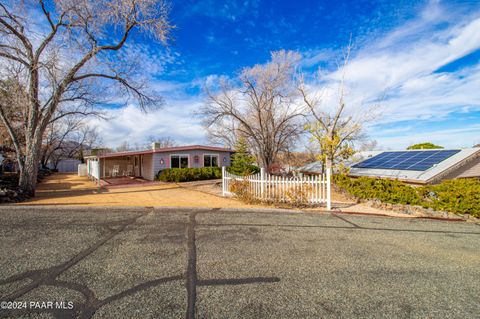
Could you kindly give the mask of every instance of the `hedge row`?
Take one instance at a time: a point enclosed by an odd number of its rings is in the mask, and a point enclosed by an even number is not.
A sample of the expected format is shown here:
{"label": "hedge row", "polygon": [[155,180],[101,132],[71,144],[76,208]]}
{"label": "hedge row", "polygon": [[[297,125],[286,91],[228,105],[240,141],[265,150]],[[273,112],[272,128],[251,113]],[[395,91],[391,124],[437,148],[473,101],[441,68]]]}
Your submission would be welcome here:
{"label": "hedge row", "polygon": [[337,185],[345,190],[355,197],[363,199],[378,199],[384,202],[398,204],[419,205],[427,208],[431,208],[461,214],[469,214],[476,217],[480,217],[480,180],[476,179],[458,179],[445,181],[437,185],[433,185],[414,187],[405,184],[399,181],[364,177],[356,178],[352,178],[342,175],[336,175],[333,180]]}
{"label": "hedge row", "polygon": [[175,168],[165,169],[161,171],[157,174],[156,179],[157,180],[165,182],[182,182],[213,179],[218,179],[222,177],[222,172],[220,167],[204,167],[202,168]]}
{"label": "hedge row", "polygon": [[424,200],[424,204],[434,209],[448,211],[463,214],[469,214],[480,219],[480,180],[476,179],[457,179],[455,180],[449,180],[437,185],[432,185],[421,188],[420,193]]}

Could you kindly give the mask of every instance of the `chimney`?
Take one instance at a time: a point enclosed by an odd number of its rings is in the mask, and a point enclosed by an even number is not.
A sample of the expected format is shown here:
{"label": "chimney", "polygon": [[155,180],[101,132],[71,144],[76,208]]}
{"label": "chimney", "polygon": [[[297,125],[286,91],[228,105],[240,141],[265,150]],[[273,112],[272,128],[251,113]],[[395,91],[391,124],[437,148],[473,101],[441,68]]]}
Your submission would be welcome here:
{"label": "chimney", "polygon": [[160,143],[158,142],[153,142],[152,145],[152,150],[156,150],[160,149]]}

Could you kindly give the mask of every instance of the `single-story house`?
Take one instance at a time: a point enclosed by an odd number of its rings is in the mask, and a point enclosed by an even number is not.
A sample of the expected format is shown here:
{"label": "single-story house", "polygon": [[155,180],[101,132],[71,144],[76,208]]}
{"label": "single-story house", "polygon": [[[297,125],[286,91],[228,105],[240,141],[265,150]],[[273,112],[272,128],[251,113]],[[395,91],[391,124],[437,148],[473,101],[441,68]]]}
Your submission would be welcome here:
{"label": "single-story house", "polygon": [[414,184],[435,184],[447,179],[466,178],[480,178],[480,148],[469,148],[465,149],[431,149],[399,151],[387,151],[381,152],[354,165],[350,169],[349,175],[353,177],[359,177],[364,176],[394,179]]}
{"label": "single-story house", "polygon": [[150,181],[154,180],[156,174],[163,169],[172,168],[193,168],[230,166],[231,156],[234,150],[218,147],[197,145],[160,148],[158,143],[152,143],[152,149],[148,150],[109,153],[98,155],[85,157],[88,167],[91,161],[99,162],[100,176],[101,179],[110,177],[125,176],[130,176],[139,177]]}

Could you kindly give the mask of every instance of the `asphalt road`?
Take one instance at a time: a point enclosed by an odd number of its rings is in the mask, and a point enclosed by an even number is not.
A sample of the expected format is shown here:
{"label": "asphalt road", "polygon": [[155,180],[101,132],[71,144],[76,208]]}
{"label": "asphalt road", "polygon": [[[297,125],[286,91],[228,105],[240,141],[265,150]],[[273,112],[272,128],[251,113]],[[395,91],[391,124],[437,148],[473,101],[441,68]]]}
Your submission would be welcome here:
{"label": "asphalt road", "polygon": [[337,214],[290,213],[280,212],[168,209],[114,209],[87,209],[18,208],[2,207],[0,211],[0,285],[1,317],[50,318],[353,318],[479,318],[480,311],[480,226],[466,223]]}

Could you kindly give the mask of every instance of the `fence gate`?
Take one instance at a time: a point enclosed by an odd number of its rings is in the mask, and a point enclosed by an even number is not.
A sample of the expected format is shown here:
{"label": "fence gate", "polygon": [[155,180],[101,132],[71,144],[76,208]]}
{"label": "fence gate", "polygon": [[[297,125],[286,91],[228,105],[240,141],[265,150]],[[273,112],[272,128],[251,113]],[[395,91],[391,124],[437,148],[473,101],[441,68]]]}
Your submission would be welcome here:
{"label": "fence gate", "polygon": [[222,192],[223,196],[232,196],[231,187],[232,181],[242,181],[247,184],[249,193],[256,199],[265,200],[274,200],[284,202],[294,201],[296,196],[302,196],[305,201],[312,204],[326,203],[327,209],[331,210],[331,170],[328,168],[326,174],[310,176],[294,177],[288,177],[271,175],[265,172],[264,168],[257,174],[245,176],[239,176],[227,172],[226,167],[222,167]]}

